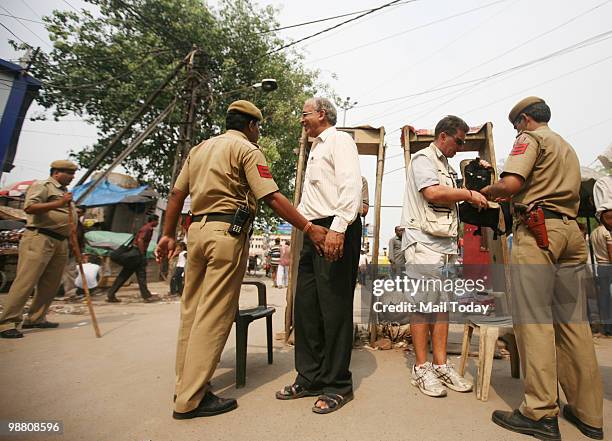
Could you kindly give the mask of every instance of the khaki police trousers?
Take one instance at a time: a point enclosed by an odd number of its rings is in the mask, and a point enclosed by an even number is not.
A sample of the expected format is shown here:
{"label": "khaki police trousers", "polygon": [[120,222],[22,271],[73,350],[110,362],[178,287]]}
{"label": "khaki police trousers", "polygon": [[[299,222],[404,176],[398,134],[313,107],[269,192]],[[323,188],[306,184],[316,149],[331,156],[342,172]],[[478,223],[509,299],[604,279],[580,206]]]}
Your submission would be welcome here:
{"label": "khaki police trousers", "polygon": [[227,233],[228,223],[213,221],[209,222],[203,221],[191,224],[188,233],[188,257],[185,276],[185,283],[181,300],[181,316],[178,339],[176,360],[175,411],[183,413],[196,409],[209,387],[208,383],[214,373],[233,323],[237,309],[242,280],[245,272],[248,255],[248,241],[246,231],[239,236],[233,236]]}
{"label": "khaki police trousers", "polygon": [[585,277],[587,255],[585,242],[576,222],[571,220],[547,219],[546,224],[550,245],[548,249],[540,249],[532,235],[522,223],[515,230],[511,255],[512,299],[514,328],[524,376],[524,400],[520,408],[523,415],[534,420],[558,414],[558,384],[560,384],[570,405],[579,419],[592,427],[603,427],[603,388],[586,311]]}
{"label": "khaki police trousers", "polygon": [[0,331],[8,330],[15,327],[22,319],[23,310],[30,295],[35,291],[34,297],[30,306],[26,323],[44,322],[46,313],[54,298],[60,285],[64,269],[68,259],[68,239],[64,240],[55,239],[35,231],[25,230],[19,245],[19,253],[16,277],[9,291],[0,320]]}

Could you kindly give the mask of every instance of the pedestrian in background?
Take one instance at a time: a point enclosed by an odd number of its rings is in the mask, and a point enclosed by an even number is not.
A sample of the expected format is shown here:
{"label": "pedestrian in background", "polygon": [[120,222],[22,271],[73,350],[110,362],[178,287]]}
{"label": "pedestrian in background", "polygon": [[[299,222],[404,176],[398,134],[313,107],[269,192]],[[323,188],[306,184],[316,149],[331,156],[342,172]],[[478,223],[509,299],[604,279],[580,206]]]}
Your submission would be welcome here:
{"label": "pedestrian in background", "polygon": [[283,288],[288,286],[288,280],[291,260],[291,256],[290,241],[286,240],[281,246],[280,251],[280,258],[279,263],[276,283],[278,288]]}
{"label": "pedestrian in background", "polygon": [[107,302],[114,303],[122,302],[116,297],[116,293],[124,284],[128,280],[132,274],[136,273],[139,288],[142,299],[147,303],[158,301],[159,297],[151,293],[147,286],[146,273],[147,259],[146,254],[154,229],[158,226],[159,218],[157,215],[150,215],[146,224],[141,227],[137,233],[133,244],[139,251],[139,256],[135,257],[129,264],[124,266],[120,273],[119,273],[107,295]]}
{"label": "pedestrian in background", "polygon": [[389,257],[391,279],[402,275],[406,262],[404,252],[402,248],[402,240],[403,228],[400,226],[395,226],[395,235],[389,241],[389,251],[388,253]]}
{"label": "pedestrian in background", "polygon": [[612,336],[612,289],[611,291],[612,280],[612,177],[606,176],[597,180],[594,186],[593,192],[596,211],[596,217],[600,224],[591,234],[591,238],[593,249],[597,264],[597,280],[598,290],[597,307],[599,314],[599,329],[602,334],[608,336]]}
{"label": "pedestrian in background", "polygon": [[[100,261],[98,257],[93,255],[83,254],[82,257],[82,266],[88,290],[91,295],[95,294],[102,279]],[[75,281],[76,291],[76,296],[81,298],[85,295],[83,282],[80,271],[78,271]]]}
{"label": "pedestrian in background", "polygon": [[274,243],[267,253],[267,255],[271,270],[271,277],[274,287],[277,287],[277,276],[280,262],[281,254],[281,248],[280,244],[281,242],[279,237],[274,239]]}
{"label": "pedestrian in background", "polygon": [[171,295],[182,295],[184,284],[184,274],[187,258],[187,245],[183,242],[179,242],[175,251],[175,257],[176,261],[174,270],[170,285],[170,289]]}

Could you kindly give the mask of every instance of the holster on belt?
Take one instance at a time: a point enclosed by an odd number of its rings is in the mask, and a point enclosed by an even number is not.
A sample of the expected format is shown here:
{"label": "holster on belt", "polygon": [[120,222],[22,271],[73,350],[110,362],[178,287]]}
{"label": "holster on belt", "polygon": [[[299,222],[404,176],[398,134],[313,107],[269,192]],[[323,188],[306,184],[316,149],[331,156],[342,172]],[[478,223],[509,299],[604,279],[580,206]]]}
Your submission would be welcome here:
{"label": "holster on belt", "polygon": [[521,222],[525,224],[527,228],[534,237],[539,248],[546,249],[549,247],[549,243],[545,221],[545,215],[543,210],[540,206],[528,207],[515,204],[515,210]]}

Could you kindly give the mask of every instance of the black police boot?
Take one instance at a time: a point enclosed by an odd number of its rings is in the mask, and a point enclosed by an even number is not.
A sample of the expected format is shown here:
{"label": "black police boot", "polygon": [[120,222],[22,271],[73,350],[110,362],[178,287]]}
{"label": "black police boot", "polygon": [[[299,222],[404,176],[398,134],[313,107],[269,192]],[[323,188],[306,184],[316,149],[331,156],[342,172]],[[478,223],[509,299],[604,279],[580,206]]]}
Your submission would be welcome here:
{"label": "black police boot", "polygon": [[237,408],[237,401],[234,399],[227,399],[221,398],[208,391],[204,396],[197,408],[188,412],[182,413],[174,411],[173,416],[174,419],[189,419],[201,417],[213,416],[231,411]]}
{"label": "black police boot", "polygon": [[498,425],[508,430],[519,433],[529,435],[541,440],[561,441],[561,437],[558,425],[558,421],[557,417],[544,417],[537,421],[526,417],[517,409],[511,412],[497,410],[492,413],[492,421]]}
{"label": "black police boot", "polygon": [[51,322],[44,320],[46,321],[40,322],[29,323],[25,323],[22,325],[22,329],[35,329],[33,328],[48,329],[57,328],[60,324],[55,322]]}
{"label": "black police boot", "polygon": [[563,417],[575,426],[586,436],[593,439],[602,440],[604,439],[603,433],[603,429],[594,427],[586,424],[579,419],[574,413],[570,405],[565,405],[563,408]]}
{"label": "black police boot", "polygon": [[13,339],[18,338],[23,338],[24,334],[22,333],[18,330],[14,328],[10,329],[0,332],[0,337],[3,338]]}

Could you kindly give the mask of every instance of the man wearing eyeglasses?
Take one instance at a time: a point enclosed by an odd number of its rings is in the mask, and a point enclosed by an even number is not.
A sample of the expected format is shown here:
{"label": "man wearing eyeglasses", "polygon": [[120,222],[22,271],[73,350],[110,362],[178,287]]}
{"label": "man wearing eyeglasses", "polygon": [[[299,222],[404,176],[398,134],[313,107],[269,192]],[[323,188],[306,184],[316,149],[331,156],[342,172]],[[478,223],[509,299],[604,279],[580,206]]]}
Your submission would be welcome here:
{"label": "man wearing eyeglasses", "polygon": [[[457,258],[458,217],[457,202],[466,201],[480,208],[486,208],[488,204],[486,198],[478,192],[457,188],[455,181],[457,175],[448,162],[464,144],[469,127],[463,120],[455,116],[445,116],[435,127],[434,140],[430,145],[414,154],[408,166],[401,224],[404,229],[402,245],[405,255],[407,277],[416,280],[441,280],[445,272],[451,269]],[[447,395],[446,388],[461,392],[469,392],[473,385],[465,379],[447,362],[448,312],[432,312],[450,301],[450,292],[434,289],[431,285],[408,294],[406,300],[412,303],[414,309],[410,317],[412,338],[416,357],[411,376],[411,381],[425,396],[442,397]],[[433,364],[427,360],[429,337],[430,333],[433,347]]]}
{"label": "man wearing eyeglasses", "polygon": [[558,383],[562,388],[569,403],[563,407],[563,417],[592,439],[603,439],[603,390],[589,323],[586,314],[586,302],[583,284],[586,274],[587,249],[576,219],[580,203],[579,193],[581,181],[579,160],[572,146],[548,126],[552,111],[542,98],[530,96],[517,103],[508,116],[518,134],[498,182],[481,190],[492,199],[512,199],[515,215],[511,270],[513,324],[524,377],[524,398],[520,408],[513,411],[494,411],[491,420],[505,429],[543,439],[561,440],[558,423],[559,404]]}
{"label": "man wearing eyeglasses", "polygon": [[361,221],[359,214],[362,203],[362,182],[357,147],[350,135],[335,128],[337,116],[336,109],[328,99],[315,97],[304,104],[301,122],[308,136],[314,139],[308,160],[305,177],[305,183],[298,211],[314,224],[329,228],[324,247],[325,257],[318,254],[309,238],[305,238],[300,257],[294,309],[295,313],[295,364],[298,375],[293,384],[285,387],[276,394],[277,399],[285,400],[320,395],[312,409],[315,413],[323,414],[336,411],[353,398],[352,374],[349,369],[353,338],[353,297],[359,262],[361,234]]}
{"label": "man wearing eyeglasses", "polygon": [[188,234],[188,253],[184,288],[181,300],[181,317],[177,347],[174,418],[182,420],[217,415],[237,409],[237,400],[218,397],[212,392],[209,381],[214,373],[232,326],[238,306],[242,280],[246,270],[249,247],[250,228],[257,210],[257,201],[262,200],[280,216],[302,231],[317,250],[321,250],[325,242],[326,228],[314,225],[303,217],[279,191],[263,153],[256,143],[259,138],[259,124],[263,119],[262,113],[251,101],[239,100],[229,105],[226,117],[226,132],[203,142],[191,149],[168,200],[164,230],[155,252],[159,261],[174,250],[177,222],[186,197],[190,195],[193,214]]}

